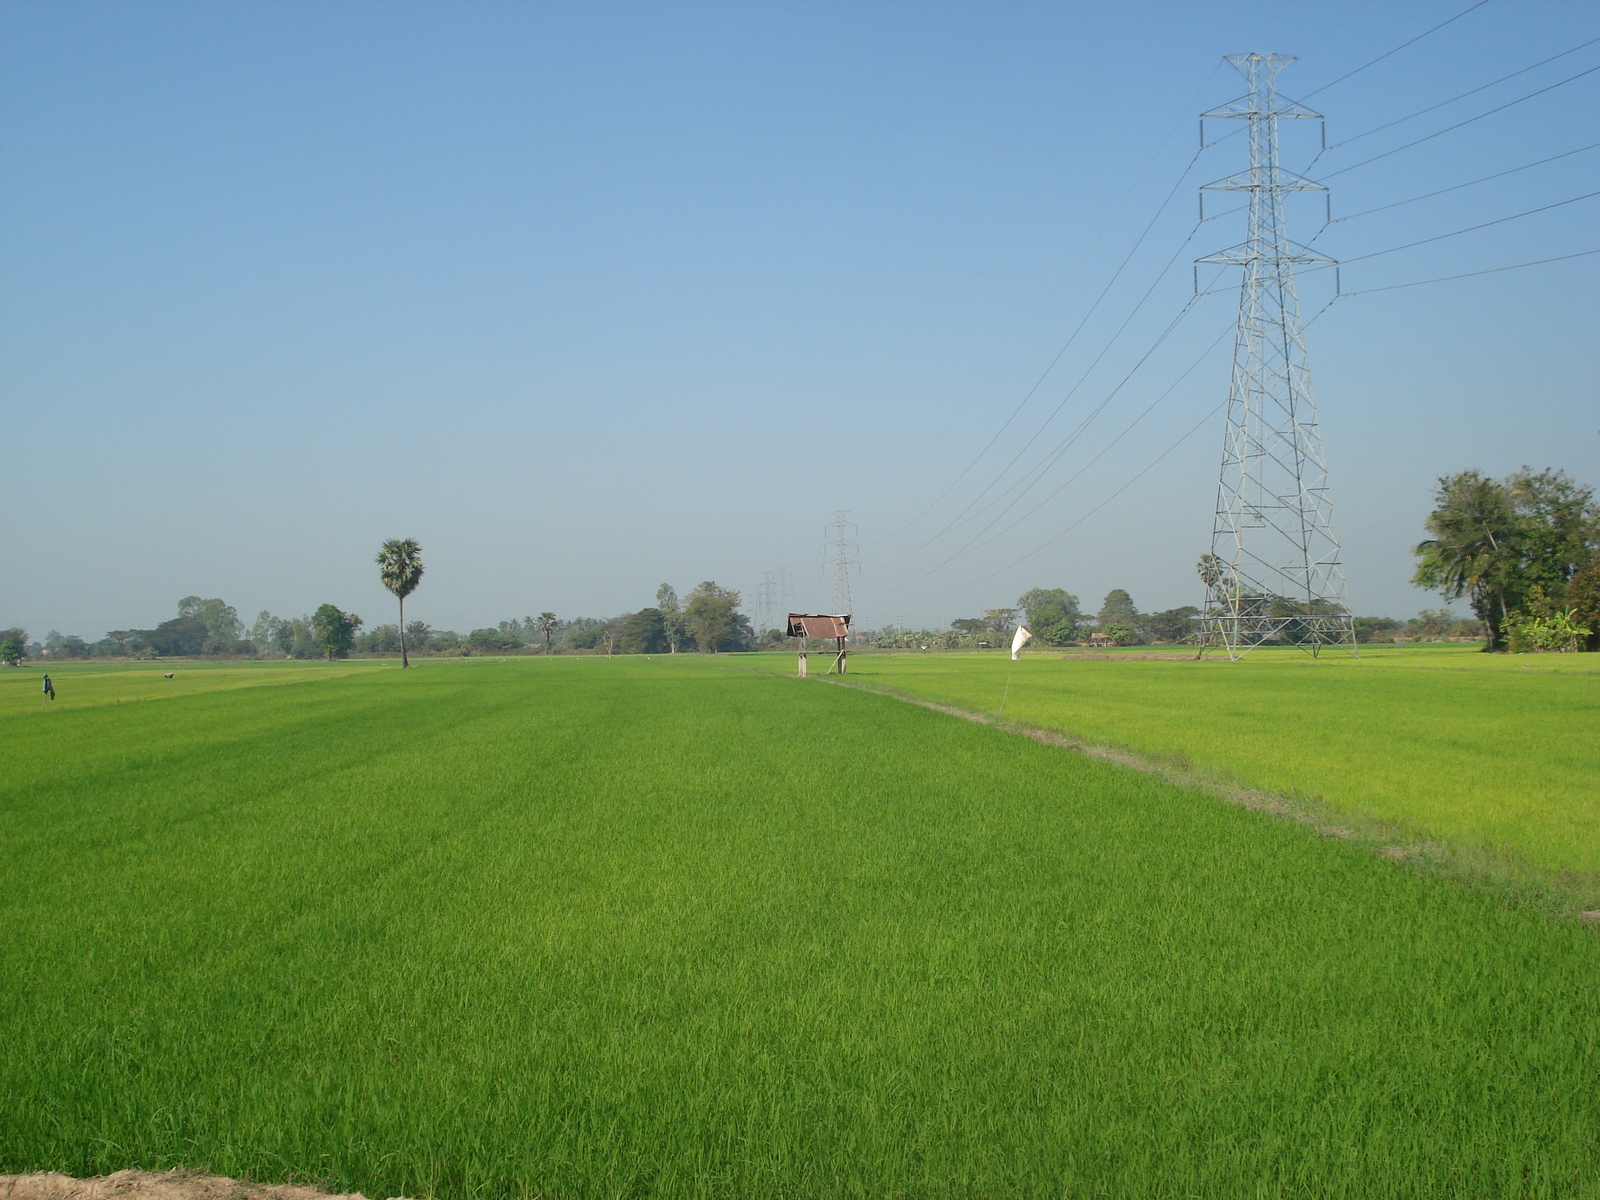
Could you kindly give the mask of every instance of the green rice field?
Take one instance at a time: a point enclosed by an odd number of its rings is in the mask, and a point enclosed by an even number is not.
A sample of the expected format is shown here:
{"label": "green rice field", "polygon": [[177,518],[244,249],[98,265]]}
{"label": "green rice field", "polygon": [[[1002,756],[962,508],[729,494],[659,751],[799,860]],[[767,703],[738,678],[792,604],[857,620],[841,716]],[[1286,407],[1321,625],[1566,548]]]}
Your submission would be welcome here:
{"label": "green rice field", "polygon": [[[1600,938],[1595,929],[1150,776],[858,688],[782,676],[777,659],[676,657],[346,663],[62,669],[45,712],[35,671],[0,672],[0,1172],[186,1167],[267,1181],[302,1180],[377,1197],[1600,1197]],[[1457,669],[1446,653],[1408,675],[1401,659],[1325,670],[1335,744],[1354,757],[1366,706],[1383,705],[1389,771],[1298,773],[1250,727],[1296,692],[1273,664],[1067,663],[1042,657],[1019,664],[1006,712],[1156,749],[1181,750],[1182,711],[1204,700],[1222,721],[1214,760],[1243,776],[1374,805],[1393,779],[1442,771],[1453,743],[1471,768],[1534,781],[1521,819],[1540,826],[1593,757],[1476,743],[1493,688],[1593,739],[1596,676]],[[851,677],[980,705],[1010,659],[861,657]],[[1588,863],[1582,812],[1559,835],[1516,830],[1518,812],[1480,800],[1483,836]],[[1451,704],[1427,700],[1431,679],[1458,688]]]}
{"label": "green rice field", "polygon": [[1249,785],[1396,822],[1430,838],[1482,847],[1550,869],[1600,875],[1600,655],[1485,655],[1474,644],[1413,647],[1363,647],[1359,661],[1339,652],[1312,658],[1297,650],[1259,650],[1239,662],[1110,654],[1064,658],[1058,653],[972,655],[856,655],[849,678],[985,713],[1000,712],[1009,719],[1148,754],[1170,756]]}

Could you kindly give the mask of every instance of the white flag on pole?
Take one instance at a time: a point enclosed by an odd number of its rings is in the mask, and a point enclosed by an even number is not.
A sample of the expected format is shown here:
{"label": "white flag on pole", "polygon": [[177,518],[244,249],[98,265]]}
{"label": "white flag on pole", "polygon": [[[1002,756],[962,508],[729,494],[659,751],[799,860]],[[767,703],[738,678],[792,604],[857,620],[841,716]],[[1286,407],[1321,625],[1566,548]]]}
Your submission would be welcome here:
{"label": "white flag on pole", "polygon": [[1018,660],[1021,650],[1032,637],[1031,632],[1019,625],[1016,630],[1012,644],[1012,661]]}

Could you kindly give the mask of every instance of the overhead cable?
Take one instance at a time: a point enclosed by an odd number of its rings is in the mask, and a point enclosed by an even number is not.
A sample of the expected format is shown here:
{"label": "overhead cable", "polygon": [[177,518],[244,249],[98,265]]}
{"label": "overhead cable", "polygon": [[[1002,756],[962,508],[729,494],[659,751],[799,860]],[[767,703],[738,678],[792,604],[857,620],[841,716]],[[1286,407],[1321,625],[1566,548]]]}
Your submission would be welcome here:
{"label": "overhead cable", "polygon": [[[998,538],[1013,530],[1032,517],[1075,482],[1136,427],[1218,348],[1228,336],[1235,333],[1235,326],[1230,323],[1156,398],[1098,452],[1052,492],[993,536]],[[970,553],[976,538],[946,560],[946,564]]]}
{"label": "overhead cable", "polygon": [[[975,519],[1003,501],[1020,486],[1023,490],[1012,498],[1002,513],[1011,507],[1037,483],[1040,471],[1047,468],[1054,460],[1050,454],[982,506],[974,508],[1012,469],[1035,443],[1097,368],[1166,276],[1200,228],[1198,222],[1156,275],[1149,287],[1077,380],[1012,458],[958,514],[942,529],[914,547],[892,565],[903,563],[930,544],[965,522],[970,516]],[[1188,313],[1198,297],[1191,296],[1189,301],[1150,347],[1146,349],[1123,383],[1150,357]],[[1053,453],[1055,457],[1079,438],[1110,402],[1109,396],[1079,422]]]}
{"label": "overhead cable", "polygon": [[[959,558],[964,556],[1032,489],[1079,438],[1192,310],[1197,296],[1189,301],[1134,365],[1070,434],[1019,480],[986,507],[992,507],[1025,481],[1025,486],[990,519],[989,523],[972,535],[962,546],[905,586],[914,586]],[[1184,374],[1194,370],[1193,365]]]}
{"label": "overhead cable", "polygon": [[1516,173],[1581,153],[1600,148],[1600,142],[1592,144],[1526,164],[1432,192],[1333,219],[1327,224],[1335,224],[1427,199]]}
{"label": "overhead cable", "polygon": [[1328,152],[1355,141],[1390,128],[1490,88],[1600,42],[1600,38],[1595,38],[1492,81],[1402,117],[1343,139],[1326,147],[1323,152]]}
{"label": "overhead cable", "polygon": [[[971,461],[941,493],[913,518],[883,538],[876,539],[871,545],[878,545],[890,540],[916,524],[939,504],[984,457],[1020,413],[1076,338],[1084,324],[1117,279],[1150,230],[1199,158],[1201,151],[1197,151],[1181,172],[1177,182],[1151,221],[1117,269],[1101,294],[1043,372],[992,437]],[[1090,240],[1064,279],[1046,303],[1046,307],[1053,303],[1079,268],[1092,247],[1096,244],[1125,205],[1143,176],[1141,171],[1141,176],[1123,197],[1101,228],[1099,234]],[[1157,157],[1177,130],[1175,125],[1157,151]],[[1213,76],[1221,65],[1220,61],[1212,70]],[[1154,158],[1146,164],[1145,171],[1154,163]],[[1209,75],[1202,90],[1210,81]]]}
{"label": "overhead cable", "polygon": [[[1174,185],[1102,290],[1054,357],[996,432],[978,453],[948,486],[913,519],[900,527],[892,537],[914,525],[935,508],[972,471],[1015,420],[1076,339],[1122,274],[1199,159],[1201,151],[1197,151],[1183,169]],[[948,527],[915,546],[909,553],[913,554],[948,531]]]}
{"label": "overhead cable", "polygon": [[954,588],[926,593],[922,595],[943,595],[979,583],[985,582],[1035,556],[1087,521],[1132,486],[1198,431],[1224,408],[1229,401],[1223,400],[1210,410],[1194,425],[1145,467],[1100,503],[1039,546],[995,571]]}
{"label": "overhead cable", "polygon": [[1359,291],[1343,293],[1345,297],[1363,295],[1479,276],[1513,270],[1560,261],[1600,254],[1600,248],[1588,251],[1578,252],[1494,268],[1448,276],[1374,288],[1363,289]]}
{"label": "overhead cable", "polygon": [[[1080,516],[1077,520],[1031,551],[989,574],[954,587],[931,592],[918,593],[922,595],[945,595],[988,580],[1033,557],[1084,523],[1136,483],[1203,427],[1210,420],[1225,408],[1229,401],[1225,399],[1211,409],[1195,424],[1141,470],[1114,491],[1100,503]],[[1173,385],[1195,369],[1203,359],[1211,353],[1229,330],[1224,330],[1223,335],[1213,342]],[[1340,297],[1336,296],[1304,324],[1307,328],[1326,312]],[[914,585],[930,575],[931,571],[918,580],[881,594],[889,594]]]}
{"label": "overhead cable", "polygon": [[[1076,393],[1088,377],[1110,351],[1120,337],[1139,312],[1172,267],[1201,226],[1201,222],[1197,222],[1175,252],[1157,274],[1149,287],[1108,340],[1078,379],[1049,414],[1039,425],[1034,432],[1006,465],[1002,467],[950,522],[937,532],[924,539],[912,547],[893,563],[888,564],[892,567],[904,562],[932,543],[963,523],[981,499],[1005,477],[1027,451],[1038,439],[1044,431]],[[1002,498],[1017,485],[1013,484],[1012,488],[1008,488],[988,504],[977,510],[980,514]],[[1179,182],[1169,194],[1156,216],[1158,218],[1182,182],[1181,177]],[[1151,222],[1141,235],[1141,242],[1155,222],[1156,218],[1152,218]],[[1095,303],[1097,306],[1106,293],[1103,291]],[[1079,330],[1075,330],[1073,336],[1076,337]],[[1088,320],[1088,313],[1083,320]],[[1128,261],[1125,257],[1123,265]],[[1081,321],[1078,329],[1082,328]],[[1183,311],[1187,312],[1187,305]],[[1057,360],[1061,357],[1058,353]],[[1167,335],[1163,333],[1162,338]],[[1131,258],[1132,250],[1129,255]]]}
{"label": "overhead cable", "polygon": [[[1589,193],[1447,233],[1362,255],[1341,259],[1339,265],[1345,265],[1446,239],[1589,199],[1600,196],[1600,190]],[[1327,267],[1315,267],[1303,273],[1308,274]]]}
{"label": "overhead cable", "polygon": [[1490,0],[1477,0],[1477,2],[1439,24],[1401,44],[1328,83],[1301,97],[1305,99],[1329,89],[1442,29],[1486,4]]}
{"label": "overhead cable", "polygon": [[1319,182],[1383,159],[1500,112],[1600,70],[1600,66],[1595,66],[1460,122],[1375,156],[1322,175]]}
{"label": "overhead cable", "polygon": [[[870,544],[878,545],[891,539],[913,526],[936,507],[984,457],[1020,413],[1081,330],[1083,321],[1068,339],[1056,356],[997,431],[961,473],[931,502],[913,518],[891,533]],[[1146,173],[1164,150],[1180,126],[1182,122],[1174,125],[1155,153],[1142,170],[1139,177],[1124,195],[1101,228],[1099,234],[1088,243],[1061,284],[1046,303],[1046,307],[1053,303],[1082,264],[1089,251],[1104,235],[1111,223],[1126,205]],[[1108,291],[1163,211],[1198,160],[1200,154],[1198,150],[1181,172],[1178,180],[1132,249],[1122,262],[1102,293]],[[1196,101],[1210,83],[1212,78],[1223,65],[1219,59],[1196,92]],[[1092,307],[1090,312],[1085,314],[1085,322],[1093,311]]]}

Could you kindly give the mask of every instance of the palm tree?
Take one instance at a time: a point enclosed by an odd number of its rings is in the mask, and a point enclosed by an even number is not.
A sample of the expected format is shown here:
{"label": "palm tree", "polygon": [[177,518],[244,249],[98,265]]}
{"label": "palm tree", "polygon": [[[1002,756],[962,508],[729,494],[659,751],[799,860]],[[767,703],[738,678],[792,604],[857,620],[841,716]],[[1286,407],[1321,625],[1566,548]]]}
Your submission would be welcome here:
{"label": "palm tree", "polygon": [[403,668],[409,668],[405,642],[404,600],[416,589],[424,573],[420,546],[413,538],[391,539],[384,542],[375,560],[380,567],[380,578],[384,586],[398,598],[400,615],[399,624]]}
{"label": "palm tree", "polygon": [[547,611],[540,614],[537,624],[544,637],[547,656],[551,651],[551,641],[553,632],[558,623],[558,617],[552,612]]}
{"label": "palm tree", "polygon": [[1467,596],[1475,613],[1487,628],[1486,650],[1500,650],[1504,642],[1503,627],[1517,598],[1507,596],[1516,584],[1523,524],[1511,494],[1503,484],[1472,469],[1440,480],[1434,510],[1424,524],[1433,537],[1414,547],[1418,565],[1412,581],[1419,586],[1438,590],[1447,600]]}

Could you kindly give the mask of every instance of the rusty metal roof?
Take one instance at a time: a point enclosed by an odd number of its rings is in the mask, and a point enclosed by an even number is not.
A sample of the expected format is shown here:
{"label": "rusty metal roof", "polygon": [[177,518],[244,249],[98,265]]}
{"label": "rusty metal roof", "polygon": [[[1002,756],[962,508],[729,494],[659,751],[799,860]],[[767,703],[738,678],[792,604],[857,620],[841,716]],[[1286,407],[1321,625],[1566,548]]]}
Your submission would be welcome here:
{"label": "rusty metal roof", "polygon": [[851,615],[815,614],[805,614],[789,613],[788,618],[787,635],[793,637],[809,636],[823,638],[843,638],[849,636],[850,630]]}

